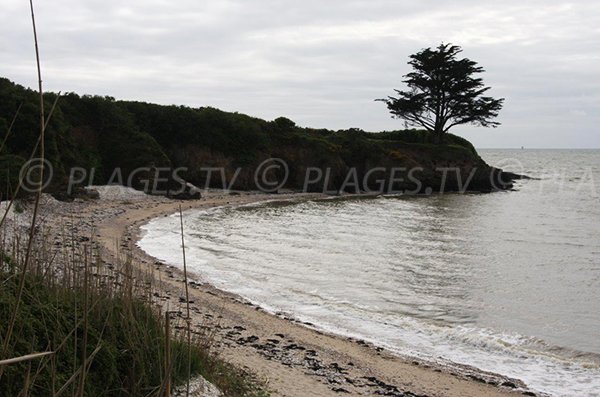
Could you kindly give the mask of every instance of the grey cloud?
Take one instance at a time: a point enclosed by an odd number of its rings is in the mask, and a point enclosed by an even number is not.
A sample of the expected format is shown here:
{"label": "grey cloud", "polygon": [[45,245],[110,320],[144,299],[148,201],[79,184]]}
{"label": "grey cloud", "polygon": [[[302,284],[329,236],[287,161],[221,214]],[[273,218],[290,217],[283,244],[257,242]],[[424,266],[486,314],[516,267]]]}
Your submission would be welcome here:
{"label": "grey cloud", "polygon": [[[384,106],[372,100],[392,94],[394,88],[401,88],[402,75],[409,71],[406,61],[411,53],[444,41],[464,46],[464,55],[479,62],[487,70],[483,80],[493,87],[491,94],[507,98],[500,120],[504,124],[496,130],[459,128],[454,131],[471,139],[479,147],[518,146],[559,146],[600,147],[600,113],[600,55],[600,5],[589,0],[576,3],[508,0],[502,3],[465,0],[454,1],[342,0],[296,2],[288,0],[167,1],[163,0],[119,2],[115,0],[58,0],[36,4],[46,85],[48,89],[99,94],[171,104],[209,105],[271,119],[284,114],[302,125],[333,128],[360,127],[367,130],[400,129],[403,124],[390,118]],[[5,0],[0,18],[0,47],[2,51],[2,75],[25,85],[36,85],[27,2]]]}

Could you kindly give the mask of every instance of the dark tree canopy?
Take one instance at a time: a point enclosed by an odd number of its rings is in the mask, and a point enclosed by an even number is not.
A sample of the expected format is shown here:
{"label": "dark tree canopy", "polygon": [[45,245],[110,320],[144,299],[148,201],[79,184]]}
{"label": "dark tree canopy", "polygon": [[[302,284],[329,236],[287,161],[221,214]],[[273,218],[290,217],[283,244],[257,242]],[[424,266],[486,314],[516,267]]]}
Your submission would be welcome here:
{"label": "dark tree canopy", "polygon": [[486,127],[497,127],[500,123],[491,120],[497,117],[503,103],[504,99],[496,99],[483,95],[491,88],[484,86],[482,79],[474,76],[485,71],[477,63],[468,59],[457,59],[457,55],[462,52],[461,47],[448,44],[442,44],[435,49],[427,48],[411,56],[408,64],[413,67],[413,72],[406,75],[404,82],[408,87],[407,91],[395,90],[399,96],[379,100],[385,102],[394,117],[405,120],[409,125],[422,127],[435,134],[437,142],[442,142],[444,133],[454,126],[462,124],[471,124]]}

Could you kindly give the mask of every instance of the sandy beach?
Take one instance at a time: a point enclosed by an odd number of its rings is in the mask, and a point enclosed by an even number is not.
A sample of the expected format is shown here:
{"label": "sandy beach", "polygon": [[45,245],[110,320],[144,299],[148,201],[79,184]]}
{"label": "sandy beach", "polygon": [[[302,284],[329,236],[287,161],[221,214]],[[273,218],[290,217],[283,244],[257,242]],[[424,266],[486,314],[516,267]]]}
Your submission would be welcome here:
{"label": "sandy beach", "polygon": [[[254,374],[266,383],[273,396],[299,397],[352,395],[361,396],[460,396],[464,397],[503,396],[520,394],[535,395],[522,389],[520,382],[468,368],[457,369],[430,365],[413,359],[399,357],[363,341],[321,332],[311,324],[304,324],[292,319],[269,313],[235,295],[222,291],[202,282],[190,281],[190,300],[193,326],[214,332],[215,348],[226,360]],[[233,195],[222,192],[207,192],[201,200],[179,201],[118,191],[112,197],[101,191],[101,199],[60,203],[50,200],[44,204],[44,223],[65,233],[65,226],[79,237],[73,240],[85,242],[88,235],[106,262],[129,256],[139,270],[152,274],[159,289],[154,295],[155,301],[164,310],[181,310],[185,304],[183,277],[179,270],[145,254],[135,245],[140,233],[139,227],[154,218],[178,212],[180,205],[183,210],[250,203],[266,200],[297,200],[321,198],[316,194],[285,194],[271,195],[243,192]],[[61,237],[57,235],[54,240],[60,245]]]}

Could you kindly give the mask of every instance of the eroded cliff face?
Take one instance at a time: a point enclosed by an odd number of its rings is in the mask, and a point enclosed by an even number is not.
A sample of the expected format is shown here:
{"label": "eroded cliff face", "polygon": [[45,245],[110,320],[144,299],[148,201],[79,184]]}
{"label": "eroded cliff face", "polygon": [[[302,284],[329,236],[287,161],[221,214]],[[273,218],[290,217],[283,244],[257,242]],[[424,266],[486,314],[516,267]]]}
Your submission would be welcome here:
{"label": "eroded cliff face", "polygon": [[375,192],[385,194],[426,194],[450,192],[487,192],[510,188],[516,176],[504,174],[499,170],[489,166],[476,155],[462,148],[448,147],[445,157],[437,154],[443,148],[415,147],[405,144],[400,147],[387,148],[383,142],[380,152],[345,160],[343,151],[334,147],[325,155],[306,148],[294,146],[283,146],[270,153],[260,153],[251,161],[241,163],[234,157],[200,147],[187,147],[174,150],[173,161],[178,167],[186,168],[185,177],[187,181],[200,188],[220,188],[238,190],[256,190],[275,191],[283,189],[334,194],[341,192],[354,193]]}

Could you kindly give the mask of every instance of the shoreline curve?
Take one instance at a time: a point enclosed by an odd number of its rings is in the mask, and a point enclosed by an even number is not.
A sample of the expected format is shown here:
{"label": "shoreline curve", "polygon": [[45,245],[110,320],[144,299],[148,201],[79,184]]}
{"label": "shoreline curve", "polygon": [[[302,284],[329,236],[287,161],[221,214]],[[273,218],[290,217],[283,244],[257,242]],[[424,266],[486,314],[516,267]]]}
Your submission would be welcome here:
{"label": "shoreline curve", "polygon": [[[520,381],[459,364],[451,367],[429,363],[389,351],[362,340],[327,331],[288,316],[280,316],[263,309],[242,297],[207,284],[189,282],[194,322],[200,326],[216,328],[219,335],[217,348],[225,359],[239,366],[247,368],[266,381],[274,396],[334,396],[340,393],[352,395],[371,395],[378,392],[385,392],[399,396],[505,396],[525,393],[535,396]],[[137,243],[141,235],[140,227],[153,219],[177,213],[181,204],[183,211],[218,207],[261,204],[270,201],[283,201],[313,199],[332,199],[321,194],[308,194],[296,193],[271,195],[244,192],[238,195],[229,195],[218,192],[193,201],[151,200],[151,204],[138,206],[124,205],[122,213],[104,220],[97,226],[98,238],[103,254],[113,258],[120,255],[120,250],[127,248],[139,270],[152,271],[152,276],[160,282],[161,296],[156,300],[159,305],[170,310],[181,305],[182,275],[177,267],[158,261],[140,248]]]}

